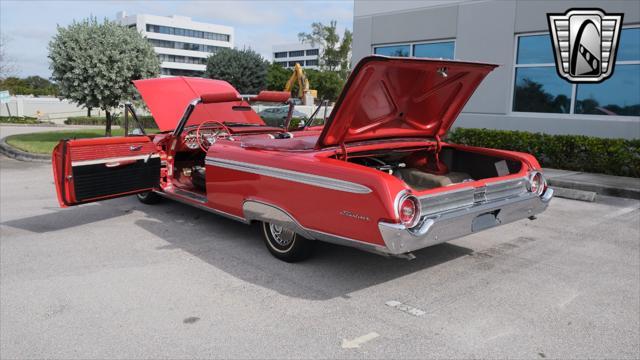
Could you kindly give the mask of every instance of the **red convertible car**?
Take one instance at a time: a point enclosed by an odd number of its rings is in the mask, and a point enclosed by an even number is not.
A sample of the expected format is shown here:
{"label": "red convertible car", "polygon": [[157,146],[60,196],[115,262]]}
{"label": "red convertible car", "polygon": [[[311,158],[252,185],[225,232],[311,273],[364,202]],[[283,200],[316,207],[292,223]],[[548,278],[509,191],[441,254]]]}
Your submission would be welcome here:
{"label": "red convertible car", "polygon": [[380,254],[412,258],[412,251],[444,242],[498,225],[529,218],[545,210],[554,192],[548,187],[536,159],[529,154],[448,144],[442,140],[472,93],[495,65],[455,61],[372,56],[364,59],[356,66],[324,126],[291,130],[266,126],[254,108],[258,103],[287,103],[289,93],[263,92],[255,96],[242,96],[226,81],[180,77],[134,81],[135,85],[151,112],[160,130],[159,134],[60,141],[53,153],[53,167],[59,202],[64,207],[135,194],[143,203],[152,204],[165,197],[246,223],[259,223],[267,248],[275,257],[287,261],[300,261],[310,254],[314,241],[325,241],[354,247]]}

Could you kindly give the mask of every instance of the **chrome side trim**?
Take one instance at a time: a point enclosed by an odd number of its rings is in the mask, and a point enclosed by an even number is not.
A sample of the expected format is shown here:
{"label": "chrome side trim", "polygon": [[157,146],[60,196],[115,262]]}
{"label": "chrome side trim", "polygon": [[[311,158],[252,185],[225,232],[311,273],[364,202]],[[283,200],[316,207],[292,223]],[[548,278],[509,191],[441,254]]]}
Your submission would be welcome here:
{"label": "chrome side trim", "polygon": [[304,237],[311,240],[317,240],[345,246],[353,247],[362,250],[375,253],[379,255],[383,255],[390,256],[389,251],[383,246],[344,237],[304,227],[289,213],[275,205],[255,200],[248,200],[243,203],[243,212],[245,217],[249,222],[254,220],[267,222],[286,227],[294,231]]}
{"label": "chrome side trim", "polygon": [[367,194],[373,191],[366,186],[343,180],[322,176],[295,171],[237,161],[207,157],[205,164],[220,167],[256,174],[267,176],[324,188],[346,192],[360,194]]}
{"label": "chrome side trim", "polygon": [[220,210],[214,209],[205,205],[201,203],[188,201],[183,197],[179,195],[174,194],[155,190],[154,192],[163,197],[180,202],[187,205],[193,206],[200,209],[214,214],[223,216],[228,218],[234,220],[247,224],[251,223],[243,218]]}
{"label": "chrome side trim", "polygon": [[104,158],[93,160],[76,161],[72,161],[72,167],[80,166],[91,165],[106,163],[120,161],[128,161],[149,159],[154,158],[158,158],[159,154],[143,154],[141,155],[120,157]]}
{"label": "chrome side trim", "polygon": [[314,239],[307,231],[307,230],[298,223],[292,215],[276,206],[255,200],[248,200],[243,203],[242,209],[245,218],[247,222],[256,221],[261,221],[284,227],[294,231],[304,237],[311,239]]}

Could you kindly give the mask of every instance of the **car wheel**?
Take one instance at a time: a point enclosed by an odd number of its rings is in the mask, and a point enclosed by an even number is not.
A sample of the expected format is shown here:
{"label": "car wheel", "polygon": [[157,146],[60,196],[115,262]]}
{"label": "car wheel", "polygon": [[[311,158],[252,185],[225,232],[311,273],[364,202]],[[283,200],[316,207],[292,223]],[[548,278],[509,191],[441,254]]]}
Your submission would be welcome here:
{"label": "car wheel", "polygon": [[281,260],[288,262],[298,262],[306,259],[312,254],[313,246],[313,242],[284,227],[265,222],[263,222],[261,226],[266,246],[272,255]]}
{"label": "car wheel", "polygon": [[139,201],[145,204],[155,204],[160,202],[163,198],[159,195],[152,191],[141,193],[140,193],[136,195]]}

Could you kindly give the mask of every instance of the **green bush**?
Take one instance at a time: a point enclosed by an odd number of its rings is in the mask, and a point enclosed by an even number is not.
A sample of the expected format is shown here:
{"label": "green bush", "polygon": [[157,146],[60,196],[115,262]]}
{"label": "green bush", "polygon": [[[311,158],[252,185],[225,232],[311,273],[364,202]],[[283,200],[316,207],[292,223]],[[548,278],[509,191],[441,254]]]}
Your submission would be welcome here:
{"label": "green bush", "polygon": [[22,124],[36,124],[40,123],[37,118],[33,117],[28,117],[8,116],[0,116],[0,123]]}
{"label": "green bush", "polygon": [[623,139],[609,139],[575,135],[553,135],[515,131],[479,129],[455,128],[447,137],[447,141],[451,143],[516,151],[529,153],[535,156],[543,167],[625,176],[640,177],[640,139],[629,140]]}
{"label": "green bush", "polygon": [[[65,124],[70,125],[105,125],[106,117],[102,116],[94,116],[90,117],[84,116],[76,116],[74,117],[68,117],[64,122]],[[158,128],[152,116],[139,116],[138,118],[144,128]],[[122,115],[118,116],[112,115],[114,125],[124,126],[124,118]],[[137,125],[131,116],[129,120],[130,127],[134,127]]]}

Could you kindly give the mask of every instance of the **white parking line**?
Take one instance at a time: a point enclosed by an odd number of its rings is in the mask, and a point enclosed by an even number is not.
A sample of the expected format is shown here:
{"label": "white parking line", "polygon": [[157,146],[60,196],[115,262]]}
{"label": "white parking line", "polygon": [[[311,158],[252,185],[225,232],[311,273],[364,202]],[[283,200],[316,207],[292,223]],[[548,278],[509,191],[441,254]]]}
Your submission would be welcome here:
{"label": "white parking line", "polygon": [[422,316],[426,314],[426,312],[422,310],[402,303],[398,301],[392,300],[393,301],[388,301],[387,300],[386,305],[390,307],[395,308],[408,314],[418,317]]}
{"label": "white parking line", "polygon": [[361,345],[380,336],[377,332],[371,332],[367,334],[350,340],[344,339],[342,341],[342,348],[347,349],[356,348],[360,348],[360,344]]}

